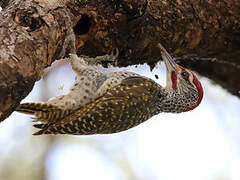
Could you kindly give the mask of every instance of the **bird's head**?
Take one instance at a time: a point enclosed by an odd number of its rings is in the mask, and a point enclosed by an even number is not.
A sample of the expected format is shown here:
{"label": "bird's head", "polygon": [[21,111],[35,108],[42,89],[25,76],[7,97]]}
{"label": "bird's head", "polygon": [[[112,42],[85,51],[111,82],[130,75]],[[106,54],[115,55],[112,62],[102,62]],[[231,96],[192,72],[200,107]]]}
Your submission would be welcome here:
{"label": "bird's head", "polygon": [[179,108],[178,112],[184,112],[192,110],[198,106],[201,102],[203,95],[203,89],[200,82],[194,73],[188,69],[176,64],[172,58],[169,54],[161,44],[159,44],[159,47],[161,51],[162,57],[166,66],[167,76],[166,90],[172,93],[170,93],[174,98],[178,98],[175,103],[177,103],[177,104]]}

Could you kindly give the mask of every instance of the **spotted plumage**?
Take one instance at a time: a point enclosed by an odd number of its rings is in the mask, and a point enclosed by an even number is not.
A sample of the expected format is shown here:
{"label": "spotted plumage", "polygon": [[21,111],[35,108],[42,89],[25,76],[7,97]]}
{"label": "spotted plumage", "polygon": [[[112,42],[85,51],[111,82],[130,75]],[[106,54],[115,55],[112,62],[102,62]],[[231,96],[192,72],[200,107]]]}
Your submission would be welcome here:
{"label": "spotted plumage", "polygon": [[[200,83],[194,74],[189,70],[175,64],[171,57],[163,47],[159,45],[163,59],[167,68],[167,86],[164,88],[150,79],[134,73],[126,72],[108,72],[105,68],[85,64],[75,55],[72,56],[71,62],[73,69],[77,74],[77,78],[69,94],[62,96],[65,98],[58,97],[46,103],[29,103],[21,104],[17,109],[17,111],[34,115],[36,120],[42,123],[33,125],[40,130],[34,135],[49,134],[73,134],[78,135],[101,134],[117,133],[131,128],[145,121],[151,117],[161,112],[173,112],[178,113],[192,110],[200,104],[203,94],[202,88]],[[85,85],[79,85],[80,81],[83,81]],[[70,106],[66,105],[66,102],[70,102]],[[80,93],[84,92],[88,93],[83,95]]]}
{"label": "spotted plumage", "polygon": [[57,121],[46,124],[43,126],[35,125],[43,129],[35,134],[49,134],[53,133],[68,134],[103,134],[114,133],[129,129],[130,128],[137,125],[146,120],[151,116],[154,115],[152,109],[153,108],[151,102],[155,99],[158,94],[160,86],[151,80],[140,77],[131,77],[124,79],[120,85],[118,85],[111,89],[102,96],[96,99],[94,102],[90,103],[66,117]]}

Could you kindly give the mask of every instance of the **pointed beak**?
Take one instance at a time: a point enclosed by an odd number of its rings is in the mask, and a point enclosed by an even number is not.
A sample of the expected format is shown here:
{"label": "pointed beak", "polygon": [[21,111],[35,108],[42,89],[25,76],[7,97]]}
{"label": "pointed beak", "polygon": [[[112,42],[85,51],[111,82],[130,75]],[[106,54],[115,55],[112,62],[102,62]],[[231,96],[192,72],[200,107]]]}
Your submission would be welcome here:
{"label": "pointed beak", "polygon": [[158,46],[160,49],[162,58],[164,61],[168,72],[172,72],[172,71],[176,72],[177,70],[177,65],[174,61],[173,59],[163,46],[159,43]]}

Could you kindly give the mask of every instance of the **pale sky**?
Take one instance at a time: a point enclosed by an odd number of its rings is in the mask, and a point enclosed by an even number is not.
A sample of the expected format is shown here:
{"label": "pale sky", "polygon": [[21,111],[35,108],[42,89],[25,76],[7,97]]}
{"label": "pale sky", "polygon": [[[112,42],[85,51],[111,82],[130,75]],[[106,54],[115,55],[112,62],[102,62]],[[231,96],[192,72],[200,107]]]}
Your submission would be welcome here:
{"label": "pale sky", "polygon": [[[82,136],[74,136],[75,141],[93,141],[93,146],[88,144],[84,145],[72,143],[67,146],[65,141],[56,145],[46,163],[49,175],[49,180],[56,180],[83,179],[87,180],[100,179],[131,179],[134,177],[141,180],[149,179],[164,180],[216,180],[223,177],[232,180],[240,180],[240,151],[239,141],[240,133],[239,129],[240,125],[239,119],[240,115],[239,109],[240,105],[240,100],[236,97],[231,95],[219,86],[213,85],[207,78],[200,78],[204,89],[204,97],[200,106],[194,110],[190,112],[178,114],[162,113],[150,119],[146,122],[131,130],[116,134],[110,135]],[[74,77],[72,72],[70,66],[66,65],[54,71],[44,80],[48,87],[50,96],[56,96],[67,91]],[[147,65],[138,66],[137,68],[131,67],[125,69],[133,71],[152,78],[156,72],[160,78],[158,81],[161,85],[165,85],[165,68],[163,64],[159,64],[151,73]],[[39,87],[43,82],[39,81],[36,85],[33,91],[23,102],[39,100],[36,96],[39,92]],[[129,169],[129,166],[133,174],[131,178],[123,173],[125,169]],[[32,122],[24,120],[24,126],[31,126]],[[20,121],[27,116],[16,114],[22,118],[14,121]],[[67,76],[63,74],[67,71]],[[124,159],[128,160],[127,164]]]}

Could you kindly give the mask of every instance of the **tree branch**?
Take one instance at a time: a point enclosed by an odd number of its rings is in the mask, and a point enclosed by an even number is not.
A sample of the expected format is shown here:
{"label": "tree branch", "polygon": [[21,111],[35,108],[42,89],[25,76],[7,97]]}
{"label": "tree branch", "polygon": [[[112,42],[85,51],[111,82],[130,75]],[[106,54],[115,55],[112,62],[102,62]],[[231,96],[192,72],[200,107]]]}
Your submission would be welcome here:
{"label": "tree branch", "polygon": [[4,8],[9,4],[10,0],[0,0],[0,7]]}
{"label": "tree branch", "polygon": [[[120,51],[118,63],[122,66],[146,62],[153,67],[160,57],[160,52],[157,47],[157,43],[162,43],[174,56],[181,57],[193,54],[200,59],[205,58],[213,58],[218,60],[214,63],[210,61],[188,61],[192,58],[182,58],[181,63],[213,79],[234,94],[239,96],[240,84],[238,76],[238,71],[240,52],[240,10],[240,0],[206,0],[202,1],[194,0],[131,0],[104,0],[100,1],[94,0],[89,1],[83,0],[25,0],[21,1],[13,0],[3,10],[0,15],[0,119],[3,120],[11,114],[19,103],[31,90],[35,81],[40,79],[44,68],[50,65],[53,61],[66,55],[76,49],[78,54],[83,54],[93,56],[110,53],[112,49],[117,47]],[[235,63],[235,67],[217,62],[224,62]]]}
{"label": "tree branch", "polygon": [[1,12],[0,21],[0,30],[1,34],[0,39],[0,98],[0,120],[5,119],[15,108],[19,103],[31,90],[35,82],[40,79],[44,68],[50,65],[55,59],[59,58],[65,53],[69,43],[69,36],[71,36],[71,21],[67,9],[63,8],[64,4],[60,4],[56,2],[34,1],[27,0],[29,1],[12,1],[7,8],[6,8]]}

